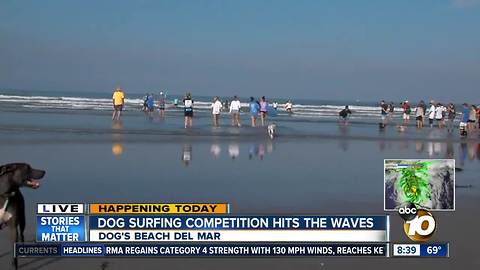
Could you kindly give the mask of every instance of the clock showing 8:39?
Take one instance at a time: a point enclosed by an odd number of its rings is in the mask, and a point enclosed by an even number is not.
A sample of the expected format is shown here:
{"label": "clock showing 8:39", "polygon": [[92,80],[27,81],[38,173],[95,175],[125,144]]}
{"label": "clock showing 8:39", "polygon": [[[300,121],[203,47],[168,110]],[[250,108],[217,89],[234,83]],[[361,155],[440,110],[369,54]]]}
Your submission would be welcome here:
{"label": "clock showing 8:39", "polygon": [[394,244],[393,249],[393,255],[396,256],[420,256],[420,244]]}

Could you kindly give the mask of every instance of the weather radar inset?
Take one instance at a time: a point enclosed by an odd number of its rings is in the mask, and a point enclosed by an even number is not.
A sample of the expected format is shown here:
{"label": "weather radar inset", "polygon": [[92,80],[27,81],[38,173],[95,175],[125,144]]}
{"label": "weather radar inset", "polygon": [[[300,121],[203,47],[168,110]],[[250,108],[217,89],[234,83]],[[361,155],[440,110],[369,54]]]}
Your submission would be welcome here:
{"label": "weather radar inset", "polygon": [[397,210],[404,205],[413,204],[419,208],[433,210],[455,210],[455,159],[386,159],[384,162],[384,180],[385,210]]}

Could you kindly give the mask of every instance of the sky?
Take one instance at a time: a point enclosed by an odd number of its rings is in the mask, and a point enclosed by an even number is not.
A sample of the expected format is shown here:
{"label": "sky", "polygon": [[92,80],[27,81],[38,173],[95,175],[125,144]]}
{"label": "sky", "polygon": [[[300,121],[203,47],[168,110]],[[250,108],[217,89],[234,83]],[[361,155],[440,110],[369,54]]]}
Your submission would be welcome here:
{"label": "sky", "polygon": [[267,0],[241,1],[225,0],[89,1],[27,1],[1,0],[0,5],[0,89],[13,89],[59,91],[109,92],[118,85],[128,93],[142,93],[166,89],[170,93],[180,94],[190,90],[194,95],[245,96],[267,96],[288,98],[373,101],[377,100],[432,99],[448,101],[466,101],[479,102],[478,93],[480,89],[480,0],[350,0],[290,0]]}

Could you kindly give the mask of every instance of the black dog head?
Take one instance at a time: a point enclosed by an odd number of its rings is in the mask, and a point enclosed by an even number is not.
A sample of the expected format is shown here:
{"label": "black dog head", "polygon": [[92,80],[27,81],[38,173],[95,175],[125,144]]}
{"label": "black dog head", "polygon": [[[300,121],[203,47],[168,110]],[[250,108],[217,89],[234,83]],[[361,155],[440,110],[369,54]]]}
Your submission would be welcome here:
{"label": "black dog head", "polygon": [[40,187],[40,183],[39,179],[43,178],[45,174],[45,171],[32,168],[29,164],[23,163],[13,163],[0,166],[0,186],[3,192],[13,191],[14,190],[24,186],[29,187],[35,189]]}

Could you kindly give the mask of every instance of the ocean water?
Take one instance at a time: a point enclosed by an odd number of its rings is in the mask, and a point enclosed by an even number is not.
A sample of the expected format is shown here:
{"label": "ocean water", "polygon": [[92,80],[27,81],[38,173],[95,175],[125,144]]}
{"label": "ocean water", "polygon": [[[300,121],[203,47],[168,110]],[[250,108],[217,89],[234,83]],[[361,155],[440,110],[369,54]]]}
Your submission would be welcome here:
{"label": "ocean water", "polygon": [[[0,108],[3,118],[0,124],[3,130],[20,131],[65,132],[74,134],[81,133],[90,133],[92,138],[97,134],[113,132],[127,134],[158,135],[158,134],[183,136],[187,135],[206,136],[232,136],[245,137],[256,136],[262,132],[257,129],[248,128],[250,121],[248,112],[242,112],[241,117],[243,128],[237,129],[229,127],[230,119],[228,112],[222,112],[221,119],[221,128],[211,130],[211,113],[210,106],[212,97],[194,96],[195,104],[194,128],[186,132],[181,129],[183,125],[183,110],[181,106],[173,106],[173,99],[182,97],[173,95],[167,96],[166,117],[160,117],[157,111],[147,116],[141,111],[143,103],[143,96],[138,94],[126,95],[126,101],[123,121],[116,126],[112,126],[108,116],[112,111],[111,93],[38,92],[11,90],[0,90]],[[279,108],[276,114],[267,116],[267,122],[276,123],[279,128],[278,133],[284,138],[304,138],[347,137],[367,139],[398,139],[459,140],[458,131],[448,134],[442,130],[432,129],[415,130],[413,116],[409,126],[413,127],[399,132],[395,127],[401,123],[401,112],[398,106],[389,124],[390,128],[383,130],[375,128],[381,120],[379,108],[377,102],[354,101],[350,102],[319,100],[295,100],[293,109],[294,114],[286,113],[283,107],[285,100],[279,99],[270,99],[269,103],[275,101],[279,103]],[[349,105],[353,113],[349,118],[349,127],[338,125],[339,118],[338,113],[345,105]],[[245,111],[248,106],[244,97],[242,102]],[[458,126],[458,118],[454,121]]]}
{"label": "ocean water", "polygon": [[[454,158],[459,171],[456,176],[456,212],[435,213],[438,225],[435,241],[451,243],[451,258],[447,260],[389,259],[286,258],[278,259],[182,259],[142,260],[92,259],[79,261],[74,259],[20,260],[24,269],[101,269],[105,262],[112,269],[157,269],[161,267],[173,269],[271,269],[350,269],[352,265],[374,269],[403,269],[407,267],[434,267],[438,269],[466,268],[473,269],[480,264],[476,254],[476,241],[474,237],[480,224],[477,207],[480,196],[478,177],[480,161],[480,143],[477,132],[472,132],[468,138],[460,138],[458,134],[435,128],[417,129],[411,126],[401,132],[396,128],[398,117],[384,130],[378,130],[378,108],[372,104],[360,105],[365,114],[352,119],[347,127],[339,124],[337,115],[328,112],[325,106],[340,108],[342,104],[305,104],[313,109],[316,117],[281,115],[267,118],[278,125],[278,137],[273,140],[269,139],[264,128],[248,126],[248,114],[242,113],[243,126],[239,128],[230,127],[229,114],[223,114],[221,128],[212,128],[210,114],[207,108],[196,110],[192,129],[184,130],[181,109],[168,109],[163,119],[156,113],[149,116],[140,111],[141,97],[130,99],[121,122],[112,123],[110,96],[48,95],[34,98],[24,93],[1,93],[0,99],[0,163],[25,162],[47,171],[41,187],[36,190],[23,189],[27,210],[26,240],[34,239],[35,202],[228,202],[232,204],[232,212],[243,214],[383,214],[383,159],[436,158]],[[9,263],[9,245],[6,230],[0,233],[0,267]],[[401,230],[402,223],[398,215],[392,215],[392,241],[408,242]],[[203,102],[208,106],[208,96]]]}
{"label": "ocean water", "polygon": [[[0,91],[0,106],[11,109],[53,109],[107,111],[111,110],[112,105],[110,92],[97,93],[87,92],[62,92],[40,91],[29,91],[9,90],[5,89]],[[321,119],[330,118],[338,118],[338,112],[348,104],[353,112],[352,119],[358,119],[379,116],[378,101],[349,101],[317,100],[293,100],[295,114],[290,116],[297,118],[317,118]],[[144,95],[140,94],[130,94],[126,91],[125,108],[126,111],[137,111],[141,109],[143,103]],[[197,96],[193,95],[195,110],[201,112],[205,112],[210,111],[210,107],[213,97],[205,96]],[[270,103],[276,102],[279,103],[279,116],[288,116],[284,109],[284,105],[287,99],[267,98]],[[177,111],[172,104],[174,99],[182,99],[182,96],[176,95],[167,95],[167,109]],[[241,100],[244,107],[248,106],[249,97],[243,97]],[[220,97],[222,101],[231,99],[231,97]],[[154,93],[155,98],[159,96],[159,93]],[[401,108],[396,108],[398,112]]]}

